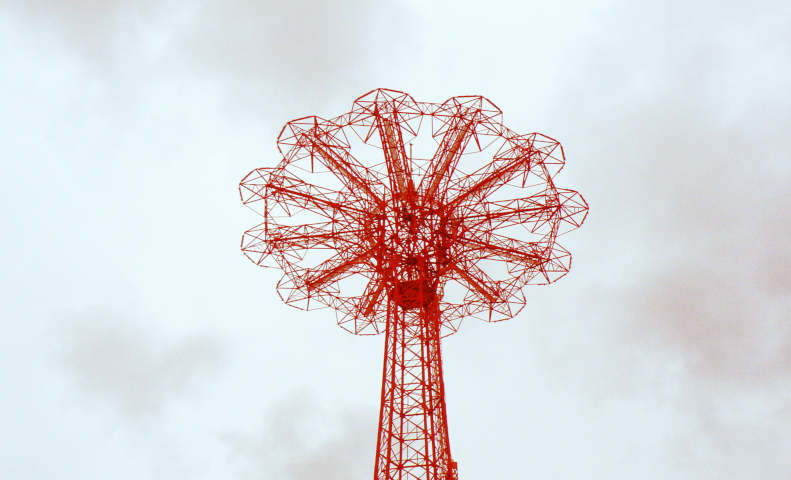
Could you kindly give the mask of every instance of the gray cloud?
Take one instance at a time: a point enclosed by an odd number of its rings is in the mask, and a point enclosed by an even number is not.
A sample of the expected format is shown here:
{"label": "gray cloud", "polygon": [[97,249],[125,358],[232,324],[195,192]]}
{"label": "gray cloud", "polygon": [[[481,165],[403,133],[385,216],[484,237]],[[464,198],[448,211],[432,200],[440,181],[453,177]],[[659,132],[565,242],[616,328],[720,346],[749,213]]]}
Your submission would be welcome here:
{"label": "gray cloud", "polygon": [[791,174],[785,130],[791,123],[791,102],[782,94],[778,79],[791,77],[791,50],[781,19],[787,6],[771,2],[760,10],[727,3],[711,10],[708,3],[690,5],[682,19],[668,5],[620,9],[618,16],[603,21],[614,29],[612,35],[600,36],[569,62],[582,69],[563,93],[587,100],[576,104],[557,99],[567,109],[560,118],[572,117],[577,128],[568,141],[573,171],[584,170],[587,181],[582,190],[593,207],[589,221],[579,235],[586,239],[577,252],[598,264],[593,270],[610,278],[599,278],[615,288],[604,304],[625,328],[626,337],[655,337],[663,341],[663,347],[683,356],[693,378],[775,382],[788,373],[791,333],[787,312],[791,311],[791,259],[783,251],[784,238],[788,237],[791,203],[785,179]]}
{"label": "gray cloud", "polygon": [[664,225],[655,232],[656,239],[651,246],[665,241],[669,263],[659,268],[653,277],[645,279],[636,303],[642,323],[660,331],[669,342],[688,353],[697,374],[757,380],[788,374],[791,363],[791,326],[788,322],[788,314],[791,310],[791,264],[788,256],[783,254],[782,239],[788,236],[791,207],[791,199],[783,193],[784,167],[770,161],[771,148],[782,148],[782,141],[758,130],[754,135],[738,137],[726,129],[701,135],[703,141],[680,158],[681,162],[697,157],[696,168],[685,169],[688,174],[674,178],[660,177],[676,184],[665,208]]}
{"label": "gray cloud", "polygon": [[[791,387],[791,257],[788,252],[791,199],[786,179],[791,178],[786,130],[791,123],[791,104],[783,86],[791,77],[791,40],[787,5],[769,1],[757,9],[735,4],[713,6],[704,2],[675,8],[670,4],[618,8],[618,15],[600,20],[608,35],[593,35],[589,44],[568,58],[570,76],[555,98],[560,113],[550,119],[569,155],[569,168],[560,176],[578,175],[580,190],[592,206],[586,226],[570,237],[576,262],[569,281],[583,287],[565,292],[592,309],[588,313],[571,306],[566,326],[583,332],[608,330],[610,346],[602,363],[615,374],[599,390],[580,380],[580,387],[613,402],[619,397],[655,410],[671,407],[664,420],[679,428],[663,446],[677,464],[661,466],[698,478],[754,478],[780,478],[790,467],[784,453],[791,445],[782,431],[787,424]],[[576,380],[586,371],[577,352],[569,378]],[[545,367],[561,373],[563,366],[546,361]],[[579,324],[602,321],[602,329]]]}
{"label": "gray cloud", "polygon": [[[189,28],[182,31],[174,40],[168,62],[182,62],[188,70],[198,72],[222,84],[228,98],[233,104],[266,112],[276,118],[282,115],[295,115],[294,109],[302,114],[320,111],[341,92],[347,95],[358,95],[372,88],[365,79],[370,76],[378,57],[383,56],[389,60],[405,55],[412,43],[406,11],[398,3],[349,0],[330,2],[311,0],[251,2],[243,0],[205,3],[194,12]],[[288,97],[290,108],[284,112],[281,100]],[[350,100],[341,95],[345,103]]]}
{"label": "gray cloud", "polygon": [[222,362],[223,348],[216,338],[205,336],[190,336],[174,343],[164,342],[147,329],[142,322],[137,324],[124,316],[110,311],[97,311],[66,322],[61,328],[63,346],[57,360],[83,392],[136,420],[157,414],[172,401],[185,393],[195,394],[216,371]]}
{"label": "gray cloud", "polygon": [[101,62],[106,67],[115,62],[124,60],[123,52],[139,54],[139,47],[145,47],[152,30],[161,20],[166,20],[175,3],[144,0],[131,4],[121,1],[81,0],[76,2],[62,1],[31,0],[26,2],[2,1],[0,5],[8,13],[12,14],[29,23],[30,27],[43,36],[50,36],[76,50],[79,54],[92,61]]}
{"label": "gray cloud", "polygon": [[370,413],[350,410],[345,404],[340,412],[328,405],[322,405],[318,398],[308,390],[302,389],[291,393],[274,404],[264,417],[264,424],[259,433],[236,432],[223,434],[221,439],[229,449],[231,459],[240,469],[246,478],[281,478],[291,480],[311,480],[317,478],[329,480],[344,480],[369,476],[372,472],[376,434],[376,420]]}
{"label": "gray cloud", "polygon": [[[401,4],[352,0],[331,1],[309,0],[252,2],[247,0],[213,1],[193,3],[144,1],[133,4],[87,0],[78,5],[63,1],[36,1],[6,3],[6,10],[45,35],[61,42],[97,66],[96,72],[105,75],[111,74],[128,89],[138,88],[128,77],[173,75],[187,75],[191,82],[211,89],[217,84],[231,107],[265,112],[277,119],[282,115],[295,115],[294,109],[305,108],[300,114],[323,107],[341,91],[355,96],[373,88],[364,78],[370,77],[375,61],[383,56],[388,61],[404,58],[415,45],[407,11]],[[291,99],[285,112],[281,101],[285,96]]]}
{"label": "gray cloud", "polygon": [[[619,190],[625,197],[633,195],[621,213],[643,224],[633,236],[624,235],[643,249],[642,254],[650,259],[646,269],[629,279],[623,279],[622,297],[631,308],[628,312],[629,331],[635,335],[658,335],[687,358],[693,375],[756,381],[774,381],[777,375],[787,375],[791,349],[791,327],[787,320],[791,305],[791,265],[782,245],[789,232],[791,201],[783,192],[784,167],[771,159],[772,149],[782,148],[782,140],[770,129],[741,132],[700,122],[700,118],[690,117],[655,127],[664,131],[663,137],[645,138],[641,148],[628,151],[649,163],[644,175],[632,177],[633,185]],[[620,244],[625,251],[632,252],[636,246]],[[650,193],[646,199],[634,189]],[[644,110],[643,117],[650,117],[651,110]]]}

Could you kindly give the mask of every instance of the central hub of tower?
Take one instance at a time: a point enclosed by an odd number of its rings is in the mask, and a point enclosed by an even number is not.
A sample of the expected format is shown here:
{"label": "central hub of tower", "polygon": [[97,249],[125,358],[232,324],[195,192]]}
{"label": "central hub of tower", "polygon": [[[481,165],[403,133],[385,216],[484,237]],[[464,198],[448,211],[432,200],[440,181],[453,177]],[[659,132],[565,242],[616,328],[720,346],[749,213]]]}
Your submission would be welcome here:
{"label": "central hub of tower", "polygon": [[385,210],[381,227],[385,248],[389,259],[387,280],[389,297],[399,306],[405,309],[426,307],[437,300],[438,278],[448,262],[449,228],[448,216],[441,207],[428,201],[423,204],[420,198],[415,198],[412,202],[398,198],[391,198]]}

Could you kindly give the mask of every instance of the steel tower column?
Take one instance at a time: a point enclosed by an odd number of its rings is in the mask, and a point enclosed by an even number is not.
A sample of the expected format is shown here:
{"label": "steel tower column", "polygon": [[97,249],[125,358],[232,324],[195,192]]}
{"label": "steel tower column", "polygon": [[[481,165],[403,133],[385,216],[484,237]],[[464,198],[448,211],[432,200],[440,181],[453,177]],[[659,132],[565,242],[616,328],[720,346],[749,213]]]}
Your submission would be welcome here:
{"label": "steel tower column", "polygon": [[451,459],[448,434],[440,344],[440,320],[436,302],[424,308],[405,310],[391,302],[387,320],[382,385],[382,392],[374,480],[448,480],[457,478],[455,464]]}

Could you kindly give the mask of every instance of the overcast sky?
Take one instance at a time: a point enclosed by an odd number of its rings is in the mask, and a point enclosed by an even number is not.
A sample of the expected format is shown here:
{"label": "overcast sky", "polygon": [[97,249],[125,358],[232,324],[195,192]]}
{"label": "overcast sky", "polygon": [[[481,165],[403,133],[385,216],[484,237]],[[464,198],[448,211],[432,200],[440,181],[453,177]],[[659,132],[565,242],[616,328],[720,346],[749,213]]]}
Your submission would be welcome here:
{"label": "overcast sky", "polygon": [[591,208],[587,223],[562,239],[574,256],[572,272],[553,286],[527,289],[528,307],[516,318],[493,326],[471,320],[443,343],[451,446],[462,480],[501,478],[606,479],[787,479],[791,464],[791,150],[791,8],[787,2],[666,1],[648,2],[282,1],[0,1],[0,211],[3,221],[0,317],[5,327],[0,340],[0,479],[369,479],[375,446],[383,337],[353,337],[336,326],[331,311],[301,312],[281,305],[274,289],[279,273],[256,268],[239,253],[240,234],[259,220],[238,202],[237,184],[249,170],[278,162],[275,138],[285,121],[313,113],[328,118],[346,112],[357,96],[379,86],[407,91],[420,101],[440,102],[454,95],[483,94],[503,109],[505,125],[518,132],[540,132],[562,141],[568,161],[557,183],[581,191]]}

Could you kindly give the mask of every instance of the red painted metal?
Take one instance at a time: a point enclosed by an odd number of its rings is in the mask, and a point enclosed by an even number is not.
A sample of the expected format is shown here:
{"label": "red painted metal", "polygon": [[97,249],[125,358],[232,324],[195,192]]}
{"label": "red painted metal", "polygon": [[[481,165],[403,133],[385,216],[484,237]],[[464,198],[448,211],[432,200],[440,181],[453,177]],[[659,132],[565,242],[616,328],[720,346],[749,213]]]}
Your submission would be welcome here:
{"label": "red painted metal", "polygon": [[588,206],[577,192],[555,186],[553,179],[565,162],[560,143],[539,133],[520,135],[501,125],[501,110],[482,96],[455,96],[440,104],[418,102],[404,92],[378,88],[356,99],[350,112],[328,120],[313,116],[293,120],[284,126],[277,143],[283,158],[276,167],[255,169],[240,184],[241,201],[263,217],[265,221],[243,234],[242,252],[257,265],[281,268],[284,274],[276,289],[285,303],[303,309],[331,307],[341,327],[357,335],[385,333],[385,349],[374,479],[379,480],[456,480],[456,466],[450,451],[443,384],[440,339],[457,331],[463,317],[476,317],[493,322],[514,317],[526,303],[522,288],[529,284],[550,284],[570,269],[571,254],[556,242],[558,236],[583,224]]}

